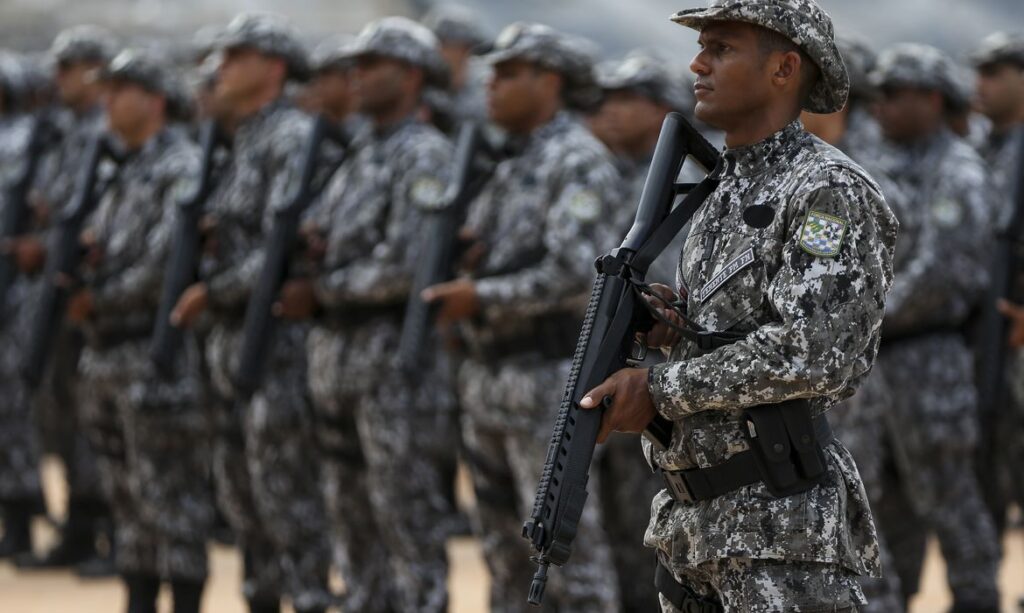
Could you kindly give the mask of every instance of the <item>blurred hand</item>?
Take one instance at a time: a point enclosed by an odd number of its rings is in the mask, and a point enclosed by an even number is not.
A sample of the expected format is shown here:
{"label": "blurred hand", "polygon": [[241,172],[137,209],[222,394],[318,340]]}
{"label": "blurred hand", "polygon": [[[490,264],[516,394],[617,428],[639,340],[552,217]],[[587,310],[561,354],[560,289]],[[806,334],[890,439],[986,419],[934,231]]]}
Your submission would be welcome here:
{"label": "blurred hand", "polygon": [[997,304],[997,310],[1009,320],[1009,332],[1007,341],[1009,346],[1016,349],[1024,346],[1024,306],[1018,305],[1005,300],[999,300]]}
{"label": "blurred hand", "polygon": [[196,283],[187,288],[179,299],[170,316],[170,323],[177,327],[191,327],[208,306],[208,289],[204,283]]}
{"label": "blurred hand", "polygon": [[21,237],[11,241],[5,246],[5,250],[13,254],[17,266],[20,271],[25,274],[32,274],[40,270],[45,263],[47,251],[45,246],[42,241],[34,237]]}
{"label": "blurred hand", "polygon": [[440,324],[447,324],[471,318],[479,312],[480,308],[479,298],[476,292],[475,285],[471,279],[459,279],[452,281],[432,286],[423,290],[421,296],[423,300],[429,303],[440,303],[437,319]]}
{"label": "blurred hand", "polygon": [[94,312],[94,297],[91,291],[87,289],[83,289],[73,294],[69,300],[66,313],[68,320],[73,323],[82,323],[88,319]]}
{"label": "blurred hand", "polygon": [[273,305],[273,314],[278,317],[293,320],[304,320],[312,317],[318,305],[315,295],[313,283],[310,279],[295,279],[286,281],[281,290],[279,300]]}
{"label": "blurred hand", "polygon": [[477,270],[486,252],[486,244],[480,240],[478,234],[470,228],[466,227],[462,227],[459,231],[458,236],[459,241],[465,246],[461,254],[458,267],[462,272],[471,273]]}

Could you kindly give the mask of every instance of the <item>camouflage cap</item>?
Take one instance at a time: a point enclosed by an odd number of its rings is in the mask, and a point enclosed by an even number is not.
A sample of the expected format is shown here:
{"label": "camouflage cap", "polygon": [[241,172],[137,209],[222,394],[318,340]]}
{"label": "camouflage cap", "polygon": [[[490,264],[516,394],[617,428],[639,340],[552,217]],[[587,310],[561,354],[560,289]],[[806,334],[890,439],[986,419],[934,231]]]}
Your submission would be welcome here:
{"label": "camouflage cap", "polygon": [[56,63],[96,62],[105,63],[111,60],[116,50],[114,36],[106,30],[92,25],[79,25],[61,31],[55,38],[50,49],[50,54]]}
{"label": "camouflage cap", "polygon": [[355,63],[354,45],[352,36],[338,35],[324,40],[317,45],[311,54],[311,67],[314,72],[333,70],[345,71],[353,67]]}
{"label": "camouflage cap", "polygon": [[245,47],[255,49],[264,54],[282,58],[287,64],[290,79],[304,80],[308,75],[309,69],[307,53],[297,34],[287,20],[279,16],[266,13],[249,13],[236,16],[217,37],[216,48],[221,51]]}
{"label": "camouflage cap", "polygon": [[886,49],[879,57],[876,67],[870,74],[871,83],[876,87],[895,86],[911,87],[938,91],[942,93],[950,104],[955,106],[962,101],[965,89],[960,82],[964,76],[950,57],[939,49],[928,45],[913,43],[901,43]]}
{"label": "camouflage cap", "polygon": [[680,76],[671,74],[665,67],[665,63],[641,51],[632,51],[621,61],[605,62],[599,65],[597,71],[597,81],[602,90],[608,91],[623,90],[632,91],[654,101],[665,105],[676,111],[692,111],[694,100],[685,87],[685,80]]}
{"label": "camouflage cap", "polygon": [[1012,63],[1024,69],[1024,33],[997,32],[985,38],[976,50],[971,54],[970,59],[974,66],[978,67],[1000,63]]}
{"label": "camouflage cap", "polygon": [[28,92],[28,76],[24,61],[15,54],[0,50],[0,99],[4,103],[0,112],[5,114],[19,110],[20,106]]}
{"label": "camouflage cap", "polygon": [[875,91],[870,82],[869,75],[877,60],[877,55],[866,40],[856,36],[846,35],[836,37],[837,45],[846,66],[850,80],[850,96],[865,99],[873,97]]}
{"label": "camouflage cap", "polygon": [[133,83],[152,93],[165,96],[168,115],[174,118],[181,118],[187,114],[190,104],[183,84],[168,65],[151,52],[131,49],[127,49],[120,52],[103,70],[102,79],[109,81],[119,81]]}
{"label": "camouflage cap", "polygon": [[449,76],[448,68],[440,52],[440,46],[437,37],[426,27],[407,18],[395,16],[383,18],[370,23],[361,31],[352,44],[352,53],[354,57],[373,55],[395,59],[423,69],[429,85],[440,87],[447,87]]}
{"label": "camouflage cap", "polygon": [[671,17],[672,21],[699,31],[710,23],[733,21],[748,23],[769,29],[786,37],[802,49],[821,71],[821,75],[804,104],[804,109],[813,113],[832,113],[841,110],[847,102],[850,85],[848,73],[835,42],[834,30],[831,18],[814,0],[710,0],[708,8],[699,8],[680,11]]}
{"label": "camouflage cap", "polygon": [[600,100],[600,92],[595,71],[596,46],[586,39],[568,35],[541,24],[518,22],[506,27],[495,40],[492,50],[484,59],[492,65],[514,60],[523,60],[561,74],[565,80],[565,100],[570,107],[588,109]]}
{"label": "camouflage cap", "polygon": [[422,23],[433,32],[442,43],[460,43],[475,48],[483,47],[489,41],[477,14],[463,5],[447,4],[441,4],[430,10],[422,19]]}

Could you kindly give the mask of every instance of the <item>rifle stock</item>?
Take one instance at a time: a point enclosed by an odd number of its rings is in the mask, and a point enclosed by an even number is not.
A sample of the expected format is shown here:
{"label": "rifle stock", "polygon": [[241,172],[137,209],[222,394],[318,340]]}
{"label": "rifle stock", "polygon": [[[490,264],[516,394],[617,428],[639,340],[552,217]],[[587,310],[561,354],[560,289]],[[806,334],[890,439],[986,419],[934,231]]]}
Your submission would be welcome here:
{"label": "rifle stock", "polygon": [[[642,280],[651,261],[634,260],[637,253],[659,228],[671,211],[682,186],[677,185],[677,179],[686,157],[691,156],[708,171],[715,167],[719,154],[680,114],[670,113],[665,119],[633,225],[620,247],[598,261],[598,274],[595,281],[538,487],[532,514],[523,526],[523,535],[538,552],[533,559],[539,566],[528,596],[530,604],[540,606],[550,564],[563,565],[568,561],[587,497],[588,474],[602,417],[603,410],[582,410],[579,406],[582,396],[615,372],[626,367],[636,333],[650,328],[650,315],[627,281],[604,263],[622,262],[630,267],[632,278]],[[664,437],[665,424],[654,424],[660,428]]]}

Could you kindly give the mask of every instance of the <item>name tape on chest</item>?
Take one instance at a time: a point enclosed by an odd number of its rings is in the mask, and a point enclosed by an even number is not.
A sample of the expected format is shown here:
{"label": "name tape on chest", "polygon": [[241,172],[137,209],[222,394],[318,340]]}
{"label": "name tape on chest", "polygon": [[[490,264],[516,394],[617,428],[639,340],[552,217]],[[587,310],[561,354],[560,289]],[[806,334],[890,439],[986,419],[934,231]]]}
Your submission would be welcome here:
{"label": "name tape on chest", "polygon": [[703,303],[729,280],[755,261],[755,256],[753,247],[745,251],[736,258],[727,264],[724,269],[714,276],[698,293],[697,297],[699,302]]}
{"label": "name tape on chest", "polygon": [[815,211],[809,211],[801,232],[800,245],[803,250],[813,255],[823,257],[834,257],[838,255],[846,233],[848,224],[845,220],[829,215]]}

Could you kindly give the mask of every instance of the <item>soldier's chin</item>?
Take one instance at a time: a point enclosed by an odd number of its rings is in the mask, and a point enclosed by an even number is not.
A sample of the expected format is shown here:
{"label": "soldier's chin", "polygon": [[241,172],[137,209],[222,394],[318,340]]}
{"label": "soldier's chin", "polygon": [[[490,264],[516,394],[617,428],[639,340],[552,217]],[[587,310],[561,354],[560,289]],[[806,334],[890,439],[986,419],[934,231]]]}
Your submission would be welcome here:
{"label": "soldier's chin", "polygon": [[718,122],[718,115],[712,105],[705,102],[698,101],[694,108],[694,114],[695,118],[711,127],[718,129],[722,129],[722,126]]}

